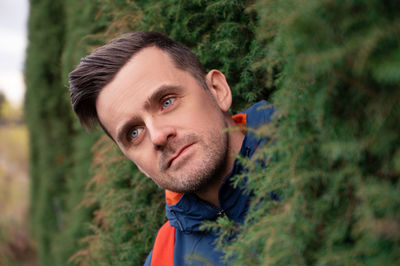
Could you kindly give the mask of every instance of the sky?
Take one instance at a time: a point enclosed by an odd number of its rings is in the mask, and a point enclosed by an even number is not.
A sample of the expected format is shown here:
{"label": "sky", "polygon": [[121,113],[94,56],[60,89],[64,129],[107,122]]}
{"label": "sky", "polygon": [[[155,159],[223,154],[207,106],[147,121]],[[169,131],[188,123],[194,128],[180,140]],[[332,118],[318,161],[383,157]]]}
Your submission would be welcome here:
{"label": "sky", "polygon": [[27,23],[29,7],[28,0],[0,0],[0,89],[6,96],[9,101],[15,106],[20,106],[23,102],[23,98],[25,90],[24,77],[23,72],[25,56],[25,52],[27,43]]}

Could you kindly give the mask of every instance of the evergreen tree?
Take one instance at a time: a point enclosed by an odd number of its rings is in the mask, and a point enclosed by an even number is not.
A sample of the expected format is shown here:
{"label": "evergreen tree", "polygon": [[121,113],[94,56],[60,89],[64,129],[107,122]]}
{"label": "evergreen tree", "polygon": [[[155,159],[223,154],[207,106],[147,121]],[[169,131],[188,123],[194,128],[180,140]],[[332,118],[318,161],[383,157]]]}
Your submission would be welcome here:
{"label": "evergreen tree", "polygon": [[[77,252],[72,258],[72,262],[78,263],[123,265],[142,264],[152,246],[156,232],[165,219],[163,209],[164,205],[163,192],[127,162],[121,159],[120,154],[111,148],[107,142],[100,142],[95,149],[95,158],[100,158],[101,164],[95,161],[95,175],[91,181],[84,203],[100,206],[96,209],[94,220],[91,226],[93,233],[84,239],[86,247]],[[112,19],[104,34],[96,34],[89,37],[90,39],[106,41],[125,32],[133,30],[158,30],[187,45],[200,55],[200,60],[210,67],[221,67],[226,69],[228,79],[232,79],[232,85],[238,88],[247,84],[261,82],[253,79],[251,67],[246,65],[247,77],[239,85],[240,67],[245,65],[247,61],[243,62],[242,56],[254,61],[255,51],[249,52],[252,33],[250,16],[244,13],[245,3],[233,3],[229,1],[208,1],[171,3],[171,1],[140,1],[130,2],[100,1],[101,11],[98,20]],[[234,94],[238,97],[261,97],[263,89],[261,86],[240,96],[238,89],[234,89]],[[218,30],[224,34],[214,33],[220,23],[226,23]],[[245,101],[238,102],[235,109],[245,105]],[[206,51],[209,47],[213,47],[213,51]],[[244,40],[241,32],[246,33]]]}
{"label": "evergreen tree", "polygon": [[[399,95],[400,68],[399,31],[399,3],[395,1],[322,1],[318,0],[303,2],[284,0],[279,1],[259,0],[255,6],[261,16],[258,37],[266,46],[267,57],[262,62],[278,88],[272,99],[278,110],[274,123],[257,132],[271,139],[270,144],[263,148],[255,159],[267,161],[267,168],[262,168],[253,162],[245,162],[252,170],[248,177],[248,188],[254,192],[254,199],[246,223],[237,230],[241,231],[234,242],[225,243],[221,237],[220,243],[229,258],[233,258],[236,265],[396,265],[400,263],[399,229],[400,221],[399,165],[400,123]],[[280,201],[268,200],[271,192],[279,193]],[[221,220],[220,226],[232,226],[229,221]],[[272,75],[271,71],[278,71],[280,75]]]}
{"label": "evergreen tree", "polygon": [[72,131],[71,124],[72,118],[68,101],[68,95],[61,81],[60,59],[64,42],[64,18],[63,5],[59,1],[41,0],[31,0],[30,5],[29,30],[29,43],[25,68],[27,89],[25,99],[25,114],[30,135],[30,149],[31,167],[30,171],[31,181],[31,201],[30,212],[32,233],[37,242],[39,258],[42,265],[55,265],[52,255],[54,245],[53,240],[56,233],[63,229],[64,223],[62,219],[62,215],[64,208],[65,182],[71,171],[70,157],[71,147],[69,142]]}
{"label": "evergreen tree", "polygon": [[[93,217],[94,206],[86,206],[81,204],[85,194],[85,188],[94,173],[90,172],[94,152],[92,147],[99,138],[100,131],[96,131],[91,134],[82,129],[74,115],[69,126],[73,128],[73,134],[68,136],[71,149],[69,156],[71,161],[70,168],[70,174],[67,179],[65,185],[65,194],[64,201],[65,207],[63,211],[62,217],[64,224],[63,230],[61,230],[54,235],[54,252],[48,256],[53,256],[56,265],[71,265],[70,258],[74,254],[85,245],[79,240],[85,237],[90,233],[89,224]],[[61,56],[58,60],[62,71],[60,78],[63,84],[68,84],[68,74],[75,66],[79,62],[80,58],[86,55],[91,50],[92,46],[101,42],[88,36],[103,31],[108,21],[96,19],[96,13],[100,10],[93,1],[82,2],[69,0],[64,4],[65,22],[65,26],[64,31],[65,41]],[[64,93],[68,94],[67,86],[64,86]],[[68,108],[68,112],[72,114],[72,110],[69,104]],[[61,246],[56,243],[63,243]],[[69,96],[66,100],[69,102]]]}
{"label": "evergreen tree", "polygon": [[[83,56],[120,34],[134,30],[157,30],[193,49],[207,69],[218,68],[225,74],[232,88],[234,99],[233,113],[258,100],[270,98],[278,111],[274,122],[255,133],[270,138],[269,144],[260,149],[254,161],[243,161],[251,170],[246,180],[243,175],[236,178],[237,185],[246,185],[253,198],[248,218],[242,227],[224,219],[213,225],[221,230],[220,247],[235,264],[253,265],[266,264],[372,264],[399,264],[399,174],[400,170],[399,131],[399,91],[400,67],[398,1],[314,0],[305,1],[282,0],[232,1],[222,0],[202,1],[154,0],[120,1],[94,0],[89,1],[31,0],[29,27],[29,42],[26,65],[27,88],[25,110],[30,133],[31,157],[31,230],[37,240],[41,265],[141,265],[151,248],[157,229],[165,221],[163,192],[126,160],[109,139],[100,138],[100,130],[90,134],[82,130],[70,108],[66,77]],[[238,232],[234,241],[227,243],[223,240],[233,231]],[[280,201],[270,200],[270,193],[279,194]],[[266,161],[267,169],[255,162]]]}

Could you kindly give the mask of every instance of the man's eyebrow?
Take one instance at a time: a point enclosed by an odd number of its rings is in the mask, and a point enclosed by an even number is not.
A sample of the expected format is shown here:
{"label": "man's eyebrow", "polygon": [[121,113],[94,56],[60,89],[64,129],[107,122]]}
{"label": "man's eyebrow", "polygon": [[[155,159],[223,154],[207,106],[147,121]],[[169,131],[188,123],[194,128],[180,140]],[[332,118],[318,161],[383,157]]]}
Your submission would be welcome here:
{"label": "man's eyebrow", "polygon": [[[147,110],[151,109],[152,104],[159,101],[162,97],[169,93],[173,92],[174,93],[178,93],[183,90],[182,86],[176,85],[161,85],[151,94],[145,102],[143,107]],[[123,143],[124,135],[132,126],[133,125],[139,121],[141,121],[139,117],[134,116],[124,123],[120,128],[121,129],[117,129],[117,142],[119,143]]]}

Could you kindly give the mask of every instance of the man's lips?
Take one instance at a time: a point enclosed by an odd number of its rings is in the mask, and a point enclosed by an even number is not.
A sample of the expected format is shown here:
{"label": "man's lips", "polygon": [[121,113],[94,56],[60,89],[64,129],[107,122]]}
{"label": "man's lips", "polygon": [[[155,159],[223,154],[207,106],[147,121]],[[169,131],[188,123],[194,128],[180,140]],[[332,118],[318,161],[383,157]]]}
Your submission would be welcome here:
{"label": "man's lips", "polygon": [[179,157],[183,152],[187,150],[187,148],[188,148],[194,144],[195,143],[191,143],[191,144],[186,145],[183,147],[176,153],[172,156],[171,155],[171,159],[168,161],[168,165],[167,169],[168,168],[172,165],[173,161]]}

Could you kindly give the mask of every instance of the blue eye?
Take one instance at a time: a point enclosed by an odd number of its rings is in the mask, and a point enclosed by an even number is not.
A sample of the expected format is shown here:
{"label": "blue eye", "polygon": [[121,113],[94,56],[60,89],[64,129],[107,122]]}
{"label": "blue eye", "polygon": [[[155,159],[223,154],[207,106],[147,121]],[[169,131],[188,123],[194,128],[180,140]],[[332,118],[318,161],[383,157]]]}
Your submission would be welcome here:
{"label": "blue eye", "polygon": [[162,106],[163,108],[167,108],[173,104],[176,99],[173,97],[169,97],[171,98],[168,98],[162,102]]}
{"label": "blue eye", "polygon": [[143,128],[134,128],[129,134],[130,139],[134,140],[135,139],[136,139],[143,130]]}

